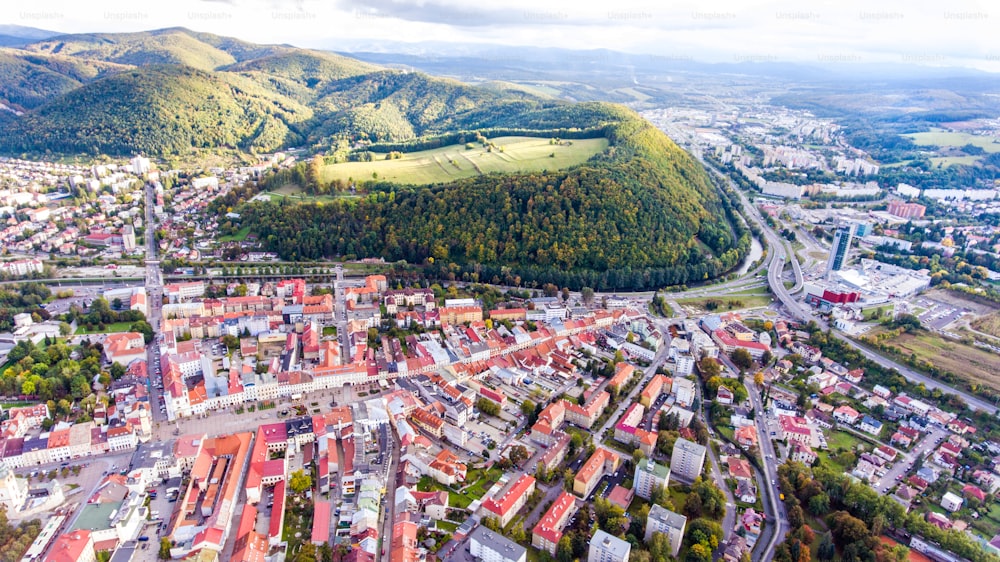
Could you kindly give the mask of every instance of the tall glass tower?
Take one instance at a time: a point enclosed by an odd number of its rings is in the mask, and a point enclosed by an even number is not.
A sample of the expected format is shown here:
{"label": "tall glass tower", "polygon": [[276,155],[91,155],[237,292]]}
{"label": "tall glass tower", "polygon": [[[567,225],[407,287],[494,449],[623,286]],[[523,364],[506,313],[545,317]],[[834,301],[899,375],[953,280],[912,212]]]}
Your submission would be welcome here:
{"label": "tall glass tower", "polygon": [[848,260],[849,251],[854,235],[854,224],[841,224],[837,229],[834,234],[829,260],[827,266],[826,275],[828,279],[834,271],[838,271],[844,268]]}

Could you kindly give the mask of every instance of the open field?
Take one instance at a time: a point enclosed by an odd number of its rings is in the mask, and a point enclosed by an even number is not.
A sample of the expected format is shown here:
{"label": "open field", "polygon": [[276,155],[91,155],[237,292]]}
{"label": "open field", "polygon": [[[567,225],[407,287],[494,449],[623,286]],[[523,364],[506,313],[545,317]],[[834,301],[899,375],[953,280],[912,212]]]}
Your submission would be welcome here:
{"label": "open field", "polygon": [[971,327],[978,331],[1000,338],[1000,312],[995,312],[988,315],[979,317],[971,322]]}
{"label": "open field", "polygon": [[1000,152],[1000,143],[994,141],[994,139],[988,137],[958,132],[949,132],[938,130],[929,132],[915,133],[903,135],[913,140],[915,144],[923,146],[960,147],[969,144],[979,147],[989,153]]}
{"label": "open field", "polygon": [[977,156],[950,156],[948,157],[932,157],[929,159],[932,166],[936,167],[938,166],[947,167],[953,165],[973,165],[981,158]]}
{"label": "open field", "polygon": [[229,236],[224,236],[219,238],[219,242],[242,242],[246,239],[250,232],[251,228],[247,226],[240,229],[236,234]]}
{"label": "open field", "polygon": [[503,152],[496,150],[490,151],[478,144],[468,150],[464,145],[452,145],[435,149],[402,154],[401,158],[385,161],[385,154],[376,153],[376,160],[371,162],[350,162],[328,165],[323,168],[323,181],[379,179],[406,184],[431,184],[496,172],[518,172],[562,169],[583,163],[592,156],[606,149],[608,145],[607,139],[573,139],[561,145],[551,145],[548,138],[512,136],[490,139],[497,147],[503,147]]}
{"label": "open field", "polygon": [[904,333],[886,342],[899,348],[904,355],[915,354],[918,359],[925,360],[941,369],[949,371],[972,381],[981,382],[995,389],[1000,389],[1000,357],[986,350],[951,340],[930,332],[921,331],[915,334]]}
{"label": "open field", "polygon": [[86,330],[86,326],[80,326],[74,334],[79,335],[107,333],[127,332],[133,323],[131,322],[120,322],[118,323],[106,324],[104,329],[102,330],[95,326],[93,330]]}
{"label": "open field", "polygon": [[[752,308],[759,308],[768,306],[774,300],[769,295],[757,294],[739,294],[735,293],[721,297],[704,297],[681,299],[675,300],[678,304],[685,307],[689,307],[708,312],[723,312],[733,310],[738,310]],[[714,301],[718,304],[711,311],[709,301]]]}

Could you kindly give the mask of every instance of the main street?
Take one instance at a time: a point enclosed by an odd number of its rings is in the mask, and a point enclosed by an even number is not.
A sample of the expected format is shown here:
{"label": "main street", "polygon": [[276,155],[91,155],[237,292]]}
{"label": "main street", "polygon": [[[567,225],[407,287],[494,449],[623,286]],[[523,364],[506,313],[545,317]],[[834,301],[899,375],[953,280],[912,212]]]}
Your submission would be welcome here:
{"label": "main street", "polygon": [[147,321],[153,329],[154,339],[147,347],[147,388],[150,399],[151,416],[154,421],[166,421],[166,414],[161,412],[160,408],[163,403],[159,356],[160,326],[163,294],[162,283],[162,273],[157,255],[156,239],[155,235],[156,225],[154,218],[155,193],[152,183],[147,183],[144,188],[145,226],[146,265],[145,282],[148,314]]}

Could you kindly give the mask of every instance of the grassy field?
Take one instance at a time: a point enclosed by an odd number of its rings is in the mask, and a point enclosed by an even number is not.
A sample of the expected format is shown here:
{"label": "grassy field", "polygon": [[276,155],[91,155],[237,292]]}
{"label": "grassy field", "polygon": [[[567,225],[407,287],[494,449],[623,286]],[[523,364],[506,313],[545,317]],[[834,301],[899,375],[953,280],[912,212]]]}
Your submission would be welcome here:
{"label": "grassy field", "polygon": [[237,233],[233,235],[220,237],[219,240],[221,242],[241,242],[245,240],[250,233],[250,228],[251,227],[247,226],[240,229]]}
{"label": "grassy field", "polygon": [[707,305],[708,301],[718,301],[720,305],[713,312],[722,312],[733,310],[764,307],[772,303],[772,298],[766,295],[750,293],[744,294],[739,294],[735,293],[724,297],[702,297],[682,299],[677,299],[677,303],[683,306],[692,307],[707,312],[712,312],[708,310]]}
{"label": "grassy field", "polygon": [[131,322],[120,322],[118,323],[106,324],[104,330],[100,330],[95,325],[94,329],[89,331],[85,329],[85,326],[80,326],[75,333],[76,335],[80,335],[104,333],[127,332],[133,323]]}
{"label": "grassy field", "polygon": [[942,167],[948,167],[954,165],[973,165],[981,158],[977,156],[950,156],[948,157],[932,157],[929,159],[932,166],[936,167],[940,165]]}
{"label": "grassy field", "polygon": [[575,139],[564,145],[550,145],[547,138],[513,136],[490,139],[496,146],[503,147],[503,152],[496,150],[489,152],[478,143],[471,149],[466,149],[465,145],[455,145],[405,154],[399,159],[385,160],[385,155],[376,153],[376,160],[371,162],[351,162],[328,165],[323,168],[323,180],[366,180],[376,178],[406,184],[430,184],[495,172],[511,172],[553,170],[565,168],[582,163],[592,156],[605,150],[608,145],[607,139]]}
{"label": "grassy field", "polygon": [[980,317],[971,322],[971,325],[975,330],[1000,338],[1000,312],[993,312],[995,313]]}
{"label": "grassy field", "polygon": [[913,140],[915,144],[923,146],[960,147],[969,144],[982,148],[986,152],[991,153],[1000,152],[1000,143],[994,142],[992,138],[960,132],[949,132],[938,130],[929,132],[915,133],[904,135]]}
{"label": "grassy field", "polygon": [[835,451],[839,449],[856,450],[856,445],[866,445],[866,443],[861,439],[849,433],[842,431],[830,431],[827,437],[827,443],[830,450]]}
{"label": "grassy field", "polygon": [[901,349],[904,355],[915,354],[918,358],[929,362],[941,369],[947,370],[973,381],[981,382],[995,389],[1000,389],[1000,357],[986,350],[963,344],[957,341],[947,339],[932,333],[922,331],[916,334],[904,333],[886,342]]}

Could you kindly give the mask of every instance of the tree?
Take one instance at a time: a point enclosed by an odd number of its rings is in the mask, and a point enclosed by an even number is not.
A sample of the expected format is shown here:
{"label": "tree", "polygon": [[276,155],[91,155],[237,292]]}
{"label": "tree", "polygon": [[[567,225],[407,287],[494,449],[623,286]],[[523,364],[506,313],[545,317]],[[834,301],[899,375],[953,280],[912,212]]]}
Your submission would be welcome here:
{"label": "tree", "polygon": [[749,352],[743,348],[738,348],[732,352],[730,357],[734,365],[742,370],[749,370],[753,364],[753,359]]}
{"label": "tree", "polygon": [[594,294],[594,290],[590,287],[585,286],[581,288],[581,298],[585,304],[589,305],[593,302]]}
{"label": "tree", "polygon": [[164,560],[171,560],[171,555],[170,551],[172,546],[169,537],[163,537],[160,541],[160,546],[158,555],[159,559]]}
{"label": "tree", "polygon": [[318,550],[319,552],[320,560],[323,562],[333,562],[333,551],[331,546],[328,542],[324,542],[324,543],[320,545]]}
{"label": "tree", "polygon": [[292,491],[297,494],[301,493],[311,488],[312,480],[310,475],[303,470],[299,469],[291,474],[289,480],[289,486]]}
{"label": "tree", "polygon": [[303,542],[299,550],[292,562],[317,562],[317,557],[316,546],[311,542]]}
{"label": "tree", "polygon": [[524,400],[520,406],[520,410],[522,414],[525,418],[529,418],[534,415],[536,408],[536,404],[530,400]]}
{"label": "tree", "polygon": [[762,353],[761,360],[761,365],[766,366],[772,361],[773,355],[770,350],[766,350]]}
{"label": "tree", "polygon": [[492,416],[498,416],[500,412],[500,405],[484,397],[482,397],[476,400],[476,405],[477,409],[484,414]]}
{"label": "tree", "polygon": [[567,535],[563,535],[558,542],[556,550],[556,560],[559,562],[573,562],[574,558],[573,546],[570,537]]}
{"label": "tree", "polygon": [[230,351],[234,351],[235,349],[239,348],[240,344],[239,338],[230,334],[227,334],[221,337],[221,343],[227,347]]}
{"label": "tree", "polygon": [[764,375],[762,371],[757,371],[754,376],[754,384],[758,387],[762,387],[764,383]]}
{"label": "tree", "polygon": [[515,445],[509,450],[508,456],[513,464],[520,468],[522,465],[530,456],[526,448],[522,445]]}
{"label": "tree", "polygon": [[698,369],[702,376],[702,378],[706,380],[710,378],[721,374],[721,367],[715,359],[710,357],[703,357],[698,364]]}

